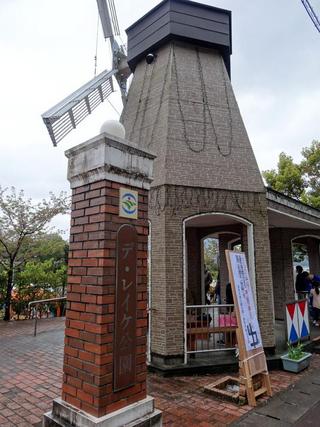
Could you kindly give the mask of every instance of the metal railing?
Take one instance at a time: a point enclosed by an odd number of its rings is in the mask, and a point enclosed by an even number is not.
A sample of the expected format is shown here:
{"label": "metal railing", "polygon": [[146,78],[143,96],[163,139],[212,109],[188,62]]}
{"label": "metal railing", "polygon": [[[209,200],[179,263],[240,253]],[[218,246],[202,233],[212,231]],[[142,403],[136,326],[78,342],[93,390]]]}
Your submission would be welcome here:
{"label": "metal railing", "polygon": [[35,305],[35,314],[34,321],[35,319],[34,326],[34,336],[36,336],[37,332],[38,311],[39,305],[49,303],[55,302],[62,301],[66,300],[66,297],[56,297],[58,298],[53,298],[40,300],[32,301],[28,303],[28,308],[29,312],[31,310],[31,306]]}
{"label": "metal railing", "polygon": [[234,350],[236,343],[236,335],[237,323],[234,311],[234,305],[225,304],[215,305],[194,305],[186,307],[186,350],[187,354],[192,354],[204,352],[213,352],[225,350]]}

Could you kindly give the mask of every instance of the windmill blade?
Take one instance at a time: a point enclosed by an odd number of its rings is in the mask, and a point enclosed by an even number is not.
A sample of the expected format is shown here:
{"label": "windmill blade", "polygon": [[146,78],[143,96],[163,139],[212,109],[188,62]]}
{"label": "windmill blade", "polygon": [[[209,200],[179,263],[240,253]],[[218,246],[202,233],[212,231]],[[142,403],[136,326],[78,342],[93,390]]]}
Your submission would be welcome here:
{"label": "windmill blade", "polygon": [[320,33],[320,21],[313,8],[309,2],[308,0],[301,0],[301,1],[307,12],[310,18],[317,29]]}
{"label": "windmill blade", "polygon": [[119,36],[120,36],[120,32],[118,20],[116,10],[114,3],[114,0],[108,0],[109,9],[111,13],[112,24],[113,24],[114,35]]}
{"label": "windmill blade", "polygon": [[86,117],[102,102],[114,91],[113,85],[112,76],[116,74],[117,70],[110,71],[106,70],[74,92],[62,101],[43,114],[42,115],[43,120],[47,128],[54,146],[60,141]]}
{"label": "windmill blade", "polygon": [[[115,35],[114,28],[114,22],[112,18],[112,11],[111,13],[112,8],[108,7],[107,1],[105,0],[97,0],[97,3],[100,19],[102,26],[105,39],[109,38],[113,39],[116,34]],[[113,3],[113,7],[114,9],[114,5]],[[110,8],[110,13],[109,11]]]}

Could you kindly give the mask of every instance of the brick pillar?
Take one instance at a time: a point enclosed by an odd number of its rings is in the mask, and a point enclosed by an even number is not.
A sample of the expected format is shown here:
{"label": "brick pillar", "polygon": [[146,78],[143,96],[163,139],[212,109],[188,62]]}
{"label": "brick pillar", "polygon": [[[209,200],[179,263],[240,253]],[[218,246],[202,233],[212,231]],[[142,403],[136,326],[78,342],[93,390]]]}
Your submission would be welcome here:
{"label": "brick pillar", "polygon": [[275,317],[280,320],[285,320],[285,306],[286,302],[293,301],[295,292],[294,285],[292,252],[291,237],[286,229],[275,228],[270,230],[270,245],[271,249],[272,271]]}
{"label": "brick pillar", "polygon": [[[129,423],[144,425],[141,418],[146,417],[145,422],[160,425],[161,414],[154,409],[153,399],[146,395],[147,286],[148,192],[151,180],[153,155],[131,146],[125,141],[103,134],[66,152],[69,162],[68,176],[72,190],[72,206],[65,341],[62,398],[54,401],[52,413],[44,416],[51,420],[46,425],[62,425],[67,422],[77,425],[122,425]],[[137,218],[119,216],[119,203],[121,187],[138,198]],[[134,254],[132,264],[124,269],[116,267],[127,254],[128,247]],[[121,243],[119,230],[125,223],[130,225],[124,234],[125,240],[133,232],[134,243]],[[131,355],[125,365],[121,360],[121,348],[129,344],[133,346],[127,353]],[[120,294],[123,290],[122,282],[126,284],[124,294],[129,299],[129,286],[136,287],[129,300],[121,300]],[[123,279],[130,269],[135,271],[130,279]],[[125,371],[124,382],[122,386],[118,376]],[[120,329],[122,340],[114,332]],[[125,310],[136,307],[130,315]],[[129,336],[129,324],[134,327]],[[125,322],[116,321],[117,317]],[[50,424],[53,419],[57,424]],[[125,378],[130,377],[129,383]]]}
{"label": "brick pillar", "polygon": [[311,273],[319,275],[320,273],[320,266],[319,245],[319,240],[311,237],[307,239],[308,252],[309,262],[309,268]]}
{"label": "brick pillar", "polygon": [[201,241],[196,228],[191,228],[186,230],[187,250],[188,279],[187,290],[187,305],[191,305],[202,304],[201,285]]}
{"label": "brick pillar", "polygon": [[219,268],[219,276],[221,289],[221,293],[222,303],[225,303],[225,293],[226,285],[229,281],[229,275],[226,260],[225,254],[225,250],[228,249],[228,244],[231,239],[235,237],[229,234],[220,234],[219,237],[219,259],[220,263]]}

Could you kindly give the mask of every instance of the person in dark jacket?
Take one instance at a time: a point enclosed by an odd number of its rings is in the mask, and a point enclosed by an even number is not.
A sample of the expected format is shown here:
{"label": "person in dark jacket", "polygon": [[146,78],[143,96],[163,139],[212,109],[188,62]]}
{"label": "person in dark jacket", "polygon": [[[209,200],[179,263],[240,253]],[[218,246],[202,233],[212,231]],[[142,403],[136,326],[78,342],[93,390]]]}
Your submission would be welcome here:
{"label": "person in dark jacket", "polygon": [[234,304],[233,296],[232,292],[231,283],[227,283],[226,288],[226,304]]}
{"label": "person in dark jacket", "polygon": [[297,293],[304,292],[305,290],[305,278],[306,274],[303,274],[303,270],[302,266],[298,265],[296,267],[296,274],[297,272],[295,283],[295,288]]}

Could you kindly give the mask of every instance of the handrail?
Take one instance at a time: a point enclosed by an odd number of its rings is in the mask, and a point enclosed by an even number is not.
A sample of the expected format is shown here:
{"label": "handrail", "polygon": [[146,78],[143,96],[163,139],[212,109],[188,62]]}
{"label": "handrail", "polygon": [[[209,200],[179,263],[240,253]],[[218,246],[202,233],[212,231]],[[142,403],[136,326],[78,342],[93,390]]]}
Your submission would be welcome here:
{"label": "handrail", "polygon": [[[66,296],[64,297],[59,297],[47,299],[39,300],[32,301],[28,303],[28,308],[29,310],[32,305],[35,305],[37,310],[38,305],[43,303],[60,301],[62,300],[66,300],[67,297]],[[34,336],[36,336],[37,332],[37,311],[36,313],[34,325]]]}
{"label": "handrail", "polygon": [[29,307],[34,304],[36,304],[36,305],[40,303],[55,301],[61,300],[65,300],[67,298],[65,297],[57,297],[55,298],[39,300],[32,301],[28,303],[28,307]]}
{"label": "handrail", "polygon": [[208,308],[221,307],[219,308],[228,307],[234,307],[234,304],[218,304],[214,303],[216,304],[197,305],[187,305],[186,308]]}
{"label": "handrail", "polygon": [[224,351],[235,349],[237,324],[234,312],[234,304],[209,304],[207,305],[186,305],[185,308],[185,338],[186,346],[185,350],[187,355],[199,353]]}

